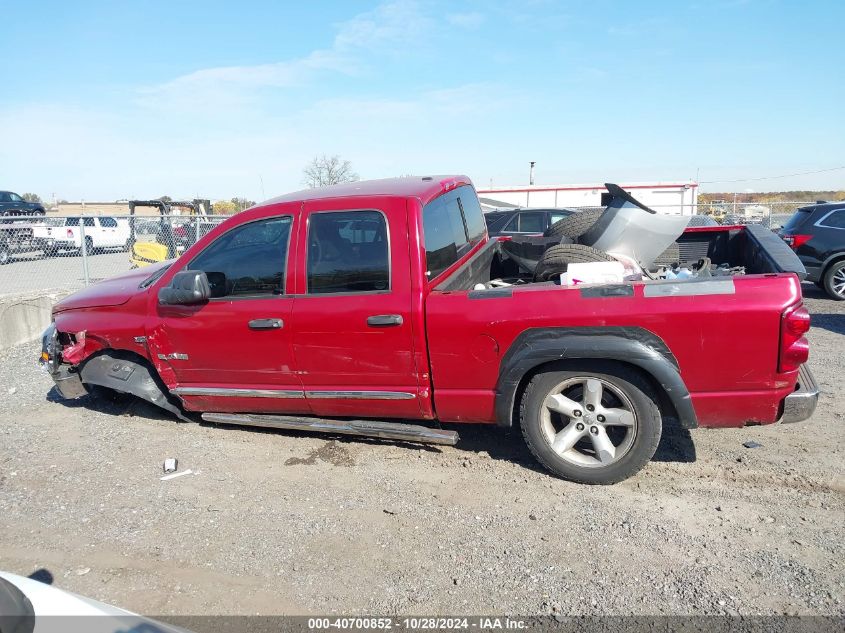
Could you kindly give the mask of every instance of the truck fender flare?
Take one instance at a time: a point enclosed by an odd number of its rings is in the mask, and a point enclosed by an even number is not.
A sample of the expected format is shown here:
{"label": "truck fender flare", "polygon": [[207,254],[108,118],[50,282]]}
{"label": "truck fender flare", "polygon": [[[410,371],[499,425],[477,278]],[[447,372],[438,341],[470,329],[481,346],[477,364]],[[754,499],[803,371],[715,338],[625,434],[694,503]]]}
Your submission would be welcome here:
{"label": "truck fender flare", "polygon": [[98,385],[137,396],[171,413],[181,420],[188,422],[192,422],[170,398],[166,387],[154,369],[142,358],[134,353],[111,349],[89,357],[82,365],[80,371],[81,381],[86,384]]}
{"label": "truck fender flare", "polygon": [[497,425],[507,427],[512,426],[514,409],[519,388],[524,378],[538,367],[549,362],[576,359],[607,360],[624,362],[636,366],[648,374],[662,390],[677,412],[680,427],[688,429],[696,428],[698,423],[689,392],[680,375],[678,362],[663,340],[652,332],[638,327],[595,327],[532,328],[521,333],[503,356],[495,394],[495,409]]}

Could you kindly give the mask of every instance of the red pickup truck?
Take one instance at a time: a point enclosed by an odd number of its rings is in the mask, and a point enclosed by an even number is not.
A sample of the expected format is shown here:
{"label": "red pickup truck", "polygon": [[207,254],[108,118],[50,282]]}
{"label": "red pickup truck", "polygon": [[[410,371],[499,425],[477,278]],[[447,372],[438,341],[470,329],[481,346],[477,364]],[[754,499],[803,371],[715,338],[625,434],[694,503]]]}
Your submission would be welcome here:
{"label": "red pickup truck", "polygon": [[95,384],[142,397],[186,420],[200,416],[210,422],[356,434],[449,444],[457,442],[456,432],[407,421],[519,425],[530,450],[552,473],[583,483],[613,483],[630,476],[650,461],[665,425],[729,427],[806,420],[814,409],[819,392],[807,367],[809,315],[803,306],[799,277],[777,265],[782,240],[745,227],[709,227],[685,231],[681,246],[745,268],[745,275],[678,280],[654,280],[566,287],[555,281],[490,283],[503,241],[489,239],[476,193],[468,177],[391,178],[287,194],[236,215],[211,231],[177,259],[99,282],[57,303],[53,323],[45,333],[42,357],[63,396],[75,398]]}

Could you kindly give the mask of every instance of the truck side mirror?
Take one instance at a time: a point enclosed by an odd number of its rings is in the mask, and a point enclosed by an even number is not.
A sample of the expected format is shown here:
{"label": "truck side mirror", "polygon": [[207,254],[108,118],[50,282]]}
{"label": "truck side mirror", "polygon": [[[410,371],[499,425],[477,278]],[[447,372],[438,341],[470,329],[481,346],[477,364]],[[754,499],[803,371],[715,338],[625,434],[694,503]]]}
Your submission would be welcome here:
{"label": "truck side mirror", "polygon": [[194,305],[206,302],[212,296],[207,276],[203,271],[186,270],[176,273],[172,279],[170,285],[159,289],[158,300],[160,304],[169,305]]}

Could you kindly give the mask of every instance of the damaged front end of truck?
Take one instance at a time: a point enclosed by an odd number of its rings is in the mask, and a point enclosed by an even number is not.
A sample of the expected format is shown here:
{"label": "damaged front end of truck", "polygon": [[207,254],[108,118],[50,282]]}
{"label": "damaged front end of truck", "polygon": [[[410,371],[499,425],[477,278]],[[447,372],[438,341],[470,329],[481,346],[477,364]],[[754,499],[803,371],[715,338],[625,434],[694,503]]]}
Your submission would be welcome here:
{"label": "damaged front end of truck", "polygon": [[131,394],[149,402],[171,413],[184,422],[191,421],[169,394],[167,389],[158,376],[141,357],[126,351],[100,348],[96,343],[90,343],[85,331],[70,333],[60,332],[52,322],[42,336],[41,366],[52,378],[61,397],[67,399],[76,399],[89,394],[89,386],[99,386],[108,388],[120,393]]}

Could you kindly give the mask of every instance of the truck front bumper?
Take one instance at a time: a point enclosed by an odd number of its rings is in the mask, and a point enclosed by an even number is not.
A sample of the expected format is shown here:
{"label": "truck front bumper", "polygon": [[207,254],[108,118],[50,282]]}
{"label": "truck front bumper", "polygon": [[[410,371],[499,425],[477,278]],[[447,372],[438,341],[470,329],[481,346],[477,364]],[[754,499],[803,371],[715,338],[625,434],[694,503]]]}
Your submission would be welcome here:
{"label": "truck front bumper", "polygon": [[813,375],[808,366],[804,363],[799,370],[798,383],[795,391],[786,397],[783,404],[783,414],[778,422],[785,423],[791,423],[806,420],[812,416],[816,408],[819,396],[819,389]]}
{"label": "truck front bumper", "polygon": [[42,348],[40,363],[43,370],[51,376],[60,395],[66,399],[74,399],[86,395],[87,391],[81,380],[80,375],[69,366],[61,364],[57,347],[58,334],[54,324],[51,324],[42,335]]}

